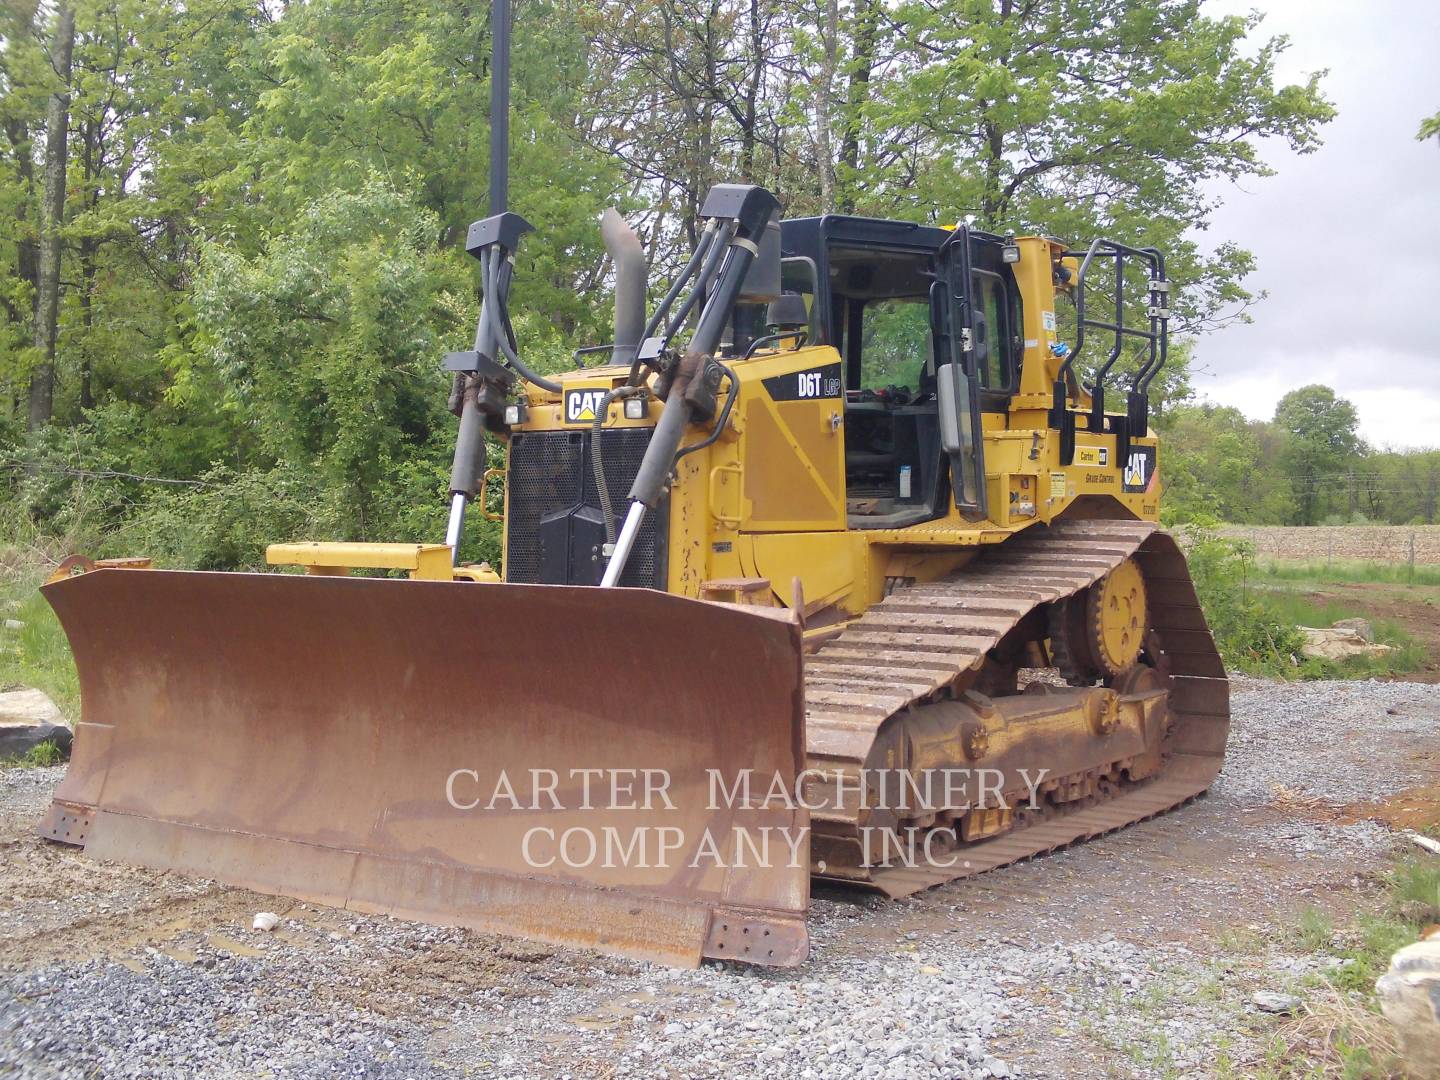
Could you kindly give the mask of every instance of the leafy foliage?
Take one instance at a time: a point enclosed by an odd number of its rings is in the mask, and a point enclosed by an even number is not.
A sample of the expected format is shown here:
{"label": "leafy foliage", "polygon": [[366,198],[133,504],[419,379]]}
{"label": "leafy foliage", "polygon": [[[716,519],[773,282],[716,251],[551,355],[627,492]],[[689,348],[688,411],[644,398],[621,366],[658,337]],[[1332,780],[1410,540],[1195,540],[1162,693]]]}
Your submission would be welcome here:
{"label": "leafy foliage", "polygon": [[331,504],[329,515],[342,536],[361,537],[375,524],[374,506],[392,476],[391,465],[441,441],[447,384],[434,358],[444,351],[436,327],[461,334],[458,318],[468,314],[462,277],[432,242],[437,224],[432,214],[413,208],[404,197],[372,177],[355,194],[335,193],[309,204],[293,231],[267,242],[254,257],[217,243],[204,246],[192,291],[194,335],[180,361],[170,396],[183,400],[189,393],[216,393],[235,425],[254,432],[257,457],[307,470]]}
{"label": "leafy foliage", "polygon": [[[255,565],[261,540],[311,533],[340,538],[419,538],[440,532],[452,429],[439,356],[467,342],[475,312],[475,270],[460,248],[466,225],[487,210],[489,5],[315,0],[279,5],[246,0],[76,0],[54,412],[50,423],[28,432],[22,403],[38,357],[31,344],[48,107],[62,87],[51,60],[55,6],[17,0],[0,8],[0,253],[0,443],[4,499],[34,525],[97,552],[134,544],[180,565]],[[1244,308],[1248,252],[1223,244],[1203,255],[1192,240],[1207,222],[1216,182],[1264,175],[1260,139],[1309,151],[1332,112],[1314,75],[1288,86],[1274,76],[1284,39],[1266,37],[1257,16],[1210,18],[1191,0],[951,0],[813,5],[645,0],[577,5],[517,0],[512,117],[512,204],[538,227],[521,249],[513,308],[529,359],[543,371],[567,366],[570,349],[604,339],[609,320],[606,264],[594,220],[612,202],[642,225],[657,280],[688,248],[703,194],[716,180],[755,180],[778,190],[790,215],[836,210],[1056,233],[1079,241],[1100,232],[1168,249],[1185,324],[1200,331]],[[1176,416],[1165,462],[1177,521],[1207,514],[1268,520],[1300,517],[1283,490],[1246,490],[1245,473],[1273,468],[1290,435],[1188,410],[1183,343],[1155,391],[1157,416]],[[1374,482],[1345,511],[1434,518],[1436,467],[1374,458]],[[476,519],[468,543],[494,558],[494,526]],[[1399,512],[1377,502],[1403,482],[1416,490]],[[879,331],[908,341],[916,327],[901,320]],[[1323,495],[1312,514],[1335,510]]]}
{"label": "leafy foliage", "polygon": [[1253,571],[1253,548],[1246,543],[1222,536],[1207,524],[1192,524],[1185,529],[1186,546],[1191,574],[1208,623],[1227,666],[1256,673],[1289,674],[1296,670],[1302,638],[1294,623],[1280,615],[1266,595],[1251,588],[1249,578]]}

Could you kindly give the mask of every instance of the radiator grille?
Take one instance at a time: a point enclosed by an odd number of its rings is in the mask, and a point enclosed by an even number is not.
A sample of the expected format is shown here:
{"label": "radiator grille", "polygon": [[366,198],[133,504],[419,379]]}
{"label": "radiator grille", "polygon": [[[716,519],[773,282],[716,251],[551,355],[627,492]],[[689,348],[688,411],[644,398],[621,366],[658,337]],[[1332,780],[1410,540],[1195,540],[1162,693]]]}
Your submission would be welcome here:
{"label": "radiator grille", "polygon": [[[569,431],[521,432],[513,433],[509,449],[507,542],[503,570],[507,582],[540,583],[538,529],[542,518],[583,505],[600,508],[591,458],[591,429]],[[604,441],[602,457],[614,512],[622,518],[628,505],[627,496],[651,436],[652,428],[613,428],[600,433]],[[666,570],[665,548],[668,499],[646,517],[619,584],[626,586],[664,589]]]}

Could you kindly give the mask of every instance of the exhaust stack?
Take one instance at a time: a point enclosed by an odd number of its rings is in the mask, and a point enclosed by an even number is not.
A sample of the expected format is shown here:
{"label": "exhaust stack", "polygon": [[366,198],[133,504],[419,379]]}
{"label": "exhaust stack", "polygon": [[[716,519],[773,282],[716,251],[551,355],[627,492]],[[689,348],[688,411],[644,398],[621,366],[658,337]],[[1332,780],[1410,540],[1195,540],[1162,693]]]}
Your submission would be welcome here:
{"label": "exhaust stack", "polygon": [[601,234],[606,249],[614,262],[616,271],[614,340],[612,364],[629,365],[633,363],[644,334],[647,266],[639,237],[616,209],[608,208],[601,217]]}

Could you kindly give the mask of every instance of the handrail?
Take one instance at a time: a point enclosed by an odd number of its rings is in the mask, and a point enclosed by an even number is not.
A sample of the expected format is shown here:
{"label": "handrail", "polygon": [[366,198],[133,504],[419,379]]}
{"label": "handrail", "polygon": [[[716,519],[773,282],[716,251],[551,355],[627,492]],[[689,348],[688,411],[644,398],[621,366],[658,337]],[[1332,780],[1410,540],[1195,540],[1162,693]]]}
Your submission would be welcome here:
{"label": "handrail", "polygon": [[[1053,388],[1051,425],[1062,432],[1062,458],[1072,457],[1074,416],[1068,405],[1068,382],[1085,345],[1087,329],[1113,333],[1113,346],[1088,387],[1091,400],[1087,428],[1096,433],[1106,431],[1105,394],[1107,376],[1123,354],[1127,337],[1141,340],[1145,345],[1145,358],[1129,383],[1125,421],[1111,420],[1110,426],[1127,449],[1130,435],[1148,430],[1148,388],[1168,359],[1168,298],[1170,290],[1163,255],[1155,247],[1137,248],[1104,237],[1092,240],[1081,263],[1076,282],[1076,343],[1058,370]],[[1126,324],[1125,275],[1127,260],[1137,260],[1148,268],[1148,330]],[[1091,317],[1086,308],[1091,267],[1096,259],[1114,260],[1113,320]]]}

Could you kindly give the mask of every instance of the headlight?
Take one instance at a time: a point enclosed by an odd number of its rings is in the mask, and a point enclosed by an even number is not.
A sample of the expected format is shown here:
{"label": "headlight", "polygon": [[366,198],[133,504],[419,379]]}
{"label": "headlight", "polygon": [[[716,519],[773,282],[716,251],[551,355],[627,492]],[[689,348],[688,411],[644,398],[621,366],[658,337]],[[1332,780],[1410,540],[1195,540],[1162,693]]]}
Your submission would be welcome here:
{"label": "headlight", "polygon": [[648,397],[638,396],[624,399],[624,415],[626,419],[637,420],[645,418],[648,413]]}
{"label": "headlight", "polygon": [[515,426],[524,423],[527,418],[527,409],[523,403],[506,404],[504,411],[504,422],[506,426]]}

